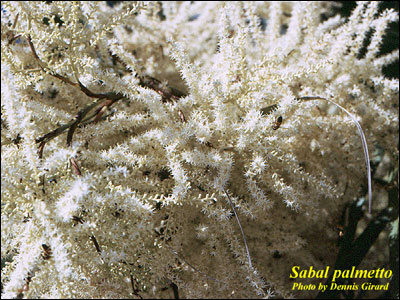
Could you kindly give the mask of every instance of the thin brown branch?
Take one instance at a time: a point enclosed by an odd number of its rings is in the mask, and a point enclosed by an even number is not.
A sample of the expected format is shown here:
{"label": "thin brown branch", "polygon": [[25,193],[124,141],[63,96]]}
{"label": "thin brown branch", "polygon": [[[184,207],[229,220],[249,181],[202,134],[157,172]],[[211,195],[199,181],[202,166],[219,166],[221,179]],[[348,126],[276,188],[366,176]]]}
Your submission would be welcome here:
{"label": "thin brown branch", "polygon": [[[36,139],[36,143],[47,142],[52,139],[63,133],[66,130],[72,126],[76,123],[76,119],[65,125],[63,125],[56,129],[48,133],[43,136]],[[101,103],[100,99],[98,99],[84,108],[78,112],[77,116],[82,115],[82,117],[86,115],[91,109],[95,107],[100,103]]]}
{"label": "thin brown branch", "polygon": [[135,288],[134,282],[134,278],[133,278],[132,274],[130,274],[130,278],[132,290],[133,295],[137,296],[141,299],[143,299],[143,298],[139,293],[138,294],[139,290]]}
{"label": "thin brown branch", "polygon": [[[73,120],[67,124],[63,125],[48,133],[36,139],[36,143],[45,143],[56,137],[60,135],[64,132],[69,129],[67,139],[67,143],[69,146],[72,140],[72,136],[75,130],[80,124],[85,125],[96,122],[102,119],[99,115],[96,120],[89,121],[94,118],[98,115],[98,111],[91,115],[85,119],[83,119],[91,110],[100,104],[102,108],[105,106],[109,107],[119,100],[123,98],[123,96],[119,94],[109,95],[111,94],[107,94],[107,100],[102,99],[98,99],[92,103],[82,109],[77,113],[77,117]],[[109,96],[112,99],[108,99]],[[43,148],[44,146],[38,146]]]}
{"label": "thin brown branch", "polygon": [[13,31],[14,30],[18,21],[19,15],[19,13],[17,13],[14,20],[12,27]]}
{"label": "thin brown branch", "polygon": [[44,68],[42,63],[38,55],[32,42],[31,37],[30,35],[27,35],[27,40],[30,47],[32,53],[36,60],[38,61],[39,65],[43,71],[50,75],[63,81],[69,84],[74,86],[78,85],[78,84],[71,81],[69,79],[62,76],[56,73],[49,71],[51,72],[46,72],[45,68]]}
{"label": "thin brown branch", "polygon": [[67,137],[67,145],[70,146],[72,141],[72,137],[74,132],[78,125],[83,119],[90,111],[92,109],[99,104],[98,101],[102,99],[99,99],[90,105],[79,111],[75,118],[75,120],[71,125],[68,132]]}
{"label": "thin brown branch", "polygon": [[9,39],[8,43],[10,46],[11,43],[17,39],[22,36],[22,34],[18,34],[16,35],[15,35]]}
{"label": "thin brown branch", "polygon": [[90,236],[90,238],[94,244],[97,252],[100,254],[101,254],[101,250],[99,245],[96,239],[93,234]]}
{"label": "thin brown branch", "polygon": [[[84,86],[78,79],[76,84],[69,79],[54,72],[46,72],[33,44],[30,35],[27,35],[27,40],[33,55],[38,62],[41,69],[50,75],[63,81],[64,82],[73,86],[79,86],[80,90],[87,96],[91,98],[98,98],[93,103],[85,107],[78,112],[74,120],[69,123],[58,128],[36,139],[36,143],[41,143],[39,147],[39,155],[42,156],[42,151],[45,143],[61,134],[68,129],[67,140],[67,145],[70,146],[72,142],[72,138],[75,131],[79,124],[89,119],[84,119],[85,116],[95,107],[100,104],[100,106],[90,118],[94,117],[93,122],[98,122],[102,117],[106,109],[124,97],[122,94],[110,92],[111,93],[94,93]],[[154,90],[161,95],[164,102],[177,100],[186,95],[173,87],[166,87],[158,80],[149,76],[140,78],[140,85]],[[179,111],[179,115],[182,122],[186,121],[185,117],[182,111]],[[102,102],[105,98],[106,101]]]}
{"label": "thin brown branch", "polygon": [[[55,137],[59,135],[68,129],[67,140],[67,145],[70,146],[72,142],[72,137],[75,130],[79,124],[88,113],[95,107],[104,99],[107,99],[108,101],[106,105],[110,106],[117,101],[123,98],[123,95],[116,93],[107,93],[103,94],[99,93],[94,93],[88,89],[78,80],[78,83],[74,83],[67,78],[53,72],[48,72],[48,74],[63,81],[64,82],[74,86],[78,85],[83,93],[87,96],[93,98],[98,98],[93,103],[85,107],[77,113],[75,120],[54,130],[47,134],[35,140],[38,143],[46,142]],[[32,42],[30,35],[28,35],[27,40],[33,55],[39,63],[42,70],[45,71],[45,70]],[[96,123],[100,119],[101,115],[99,118],[96,118]]]}
{"label": "thin brown branch", "polygon": [[171,282],[170,285],[173,290],[174,296],[175,299],[179,299],[179,293],[178,286],[173,282]]}
{"label": "thin brown branch", "polygon": [[179,98],[184,97],[187,95],[177,89],[170,86],[166,86],[160,81],[150,76],[142,76],[144,77],[139,77],[140,82],[139,83],[140,86],[149,88],[155,91],[162,97],[162,101],[165,102],[177,101]]}
{"label": "thin brown branch", "polygon": [[182,110],[179,109],[178,112],[180,119],[182,123],[186,123],[186,119],[184,113],[183,114]]}
{"label": "thin brown branch", "polygon": [[46,142],[44,141],[42,141],[39,146],[38,151],[38,155],[40,159],[42,158],[43,154],[43,150]]}
{"label": "thin brown branch", "polygon": [[92,121],[95,123],[99,121],[102,117],[105,111],[112,105],[117,101],[119,100],[119,98],[117,99],[109,99],[102,103],[96,111],[94,120]]}
{"label": "thin brown branch", "polygon": [[92,92],[88,89],[78,80],[78,83],[81,90],[83,92],[89,97],[93,98],[97,98],[102,99],[107,98],[107,95],[105,94],[99,94]]}
{"label": "thin brown branch", "polygon": [[30,35],[27,35],[27,40],[30,47],[32,53],[36,60],[37,59],[39,62],[39,64],[43,70],[39,56],[38,56],[34,46],[32,42],[31,37]]}
{"label": "thin brown branch", "polygon": [[[148,75],[142,76],[137,76],[139,80],[139,85],[153,90],[157,92],[162,98],[163,102],[175,101],[182,97],[186,97],[186,94],[177,89],[173,87],[164,85],[161,81],[155,78]],[[109,55],[112,57],[113,63],[118,62],[124,67],[127,72],[131,72],[126,63],[117,55],[112,53],[112,51],[108,50]]]}
{"label": "thin brown branch", "polygon": [[76,175],[81,176],[82,176],[81,172],[77,163],[74,158],[70,158],[70,162],[73,170]]}
{"label": "thin brown branch", "polygon": [[42,190],[43,194],[47,193],[45,191],[45,177],[44,173],[41,177],[41,182]]}
{"label": "thin brown branch", "polygon": [[79,123],[81,123],[83,119],[94,107],[98,105],[99,100],[106,99],[103,103],[100,104],[100,108],[98,110],[95,114],[95,118],[93,122],[95,123],[100,119],[102,114],[99,117],[98,115],[102,110],[105,107],[109,107],[115,103],[116,102],[123,98],[123,95],[119,94],[111,93],[107,93],[109,94],[97,94],[102,97],[100,98],[91,105],[90,105],[78,112],[77,116],[76,117],[76,121],[72,123],[69,129],[67,136],[67,145],[70,146],[72,141],[72,136]]}
{"label": "thin brown branch", "polygon": [[271,105],[261,109],[260,111],[262,115],[266,115],[265,116],[271,113],[275,110],[276,110],[278,106],[277,104],[272,104],[274,105]]}

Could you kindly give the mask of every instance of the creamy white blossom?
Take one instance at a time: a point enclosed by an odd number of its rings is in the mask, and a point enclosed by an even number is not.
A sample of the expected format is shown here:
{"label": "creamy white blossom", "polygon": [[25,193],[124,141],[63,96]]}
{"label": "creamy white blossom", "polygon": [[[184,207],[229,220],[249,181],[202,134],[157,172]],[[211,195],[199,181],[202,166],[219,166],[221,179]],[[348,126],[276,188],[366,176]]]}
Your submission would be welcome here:
{"label": "creamy white blossom", "polygon": [[[147,2],[115,1],[112,6],[105,1],[2,1],[1,40],[1,142],[2,257],[9,259],[2,271],[2,298],[167,298],[172,286],[177,285],[180,298],[246,298],[293,297],[292,284],[287,278],[292,265],[311,265],[316,269],[334,264],[336,241],[332,228],[346,204],[363,195],[359,187],[367,185],[363,146],[353,120],[362,127],[369,150],[381,147],[392,162],[398,162],[398,79],[386,77],[381,69],[399,59],[398,49],[384,55],[379,52],[388,26],[398,21],[398,13],[391,9],[381,10],[378,2],[359,2],[347,19],[333,13],[334,2],[229,2],[219,1]],[[372,208],[374,214],[381,204],[373,201]],[[331,103],[339,105],[352,115],[345,113]],[[315,296],[310,292],[299,296]],[[274,253],[282,254],[278,261]]]}

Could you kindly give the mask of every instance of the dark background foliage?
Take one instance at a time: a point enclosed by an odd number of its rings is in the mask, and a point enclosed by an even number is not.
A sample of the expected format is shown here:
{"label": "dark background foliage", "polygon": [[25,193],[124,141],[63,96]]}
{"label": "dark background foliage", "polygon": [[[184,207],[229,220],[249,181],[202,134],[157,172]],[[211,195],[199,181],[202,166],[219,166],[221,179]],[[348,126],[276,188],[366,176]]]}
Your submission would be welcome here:
{"label": "dark background foliage", "polygon": [[[373,185],[378,186],[388,191],[389,199],[387,207],[378,212],[373,213],[373,217],[367,218],[362,210],[360,205],[366,199],[360,198],[345,208],[349,215],[348,223],[344,229],[344,235],[340,241],[340,248],[334,268],[340,270],[351,269],[352,265],[356,267],[361,264],[368,252],[372,252],[371,248],[377,241],[379,235],[384,231],[389,232],[388,223],[393,223],[399,215],[398,180],[398,175],[399,165],[397,160],[392,168],[393,176],[388,177],[389,179],[378,178],[374,177]],[[348,299],[358,299],[374,297],[385,299],[398,299],[399,295],[399,249],[398,222],[397,224],[397,234],[391,238],[387,239],[387,249],[375,249],[373,255],[380,251],[387,251],[389,256],[383,266],[370,266],[370,269],[381,267],[392,270],[393,274],[387,291],[382,291],[375,294],[364,291],[341,291],[333,290],[318,294],[316,298],[329,299],[337,298]],[[391,23],[388,28],[382,44],[380,48],[380,54],[383,55],[391,52],[399,48],[399,30],[398,23]],[[342,6],[335,8],[336,12],[347,18],[356,6],[356,2],[352,1],[338,1]],[[399,78],[399,60],[383,68],[384,75],[389,78]],[[384,1],[380,3],[380,12],[388,8],[392,8],[399,12],[399,1]],[[382,160],[384,152],[382,148],[382,152],[377,154],[371,163],[372,173],[374,174]],[[363,44],[364,45],[359,54],[360,59],[364,56],[368,45],[369,45],[373,30],[367,34]],[[367,223],[363,232],[356,236],[356,232],[357,228],[363,221]],[[351,281],[343,280],[337,284],[352,284]],[[330,285],[332,276],[324,283]],[[379,282],[369,281],[373,284],[379,284]],[[380,145],[375,145],[378,150]]]}
{"label": "dark background foliage", "polygon": [[[385,54],[391,52],[399,47],[399,27],[398,23],[391,23],[388,28],[381,47],[381,54]],[[349,17],[352,11],[356,6],[356,1],[337,1],[342,7],[335,8],[335,12],[340,14],[344,17]],[[383,69],[383,72],[385,76],[393,78],[399,78],[399,61],[391,64]],[[399,12],[399,1],[382,1],[380,4],[380,12],[386,9],[390,9],[391,8]],[[372,31],[371,31],[364,42],[364,46],[368,46],[369,41]]]}

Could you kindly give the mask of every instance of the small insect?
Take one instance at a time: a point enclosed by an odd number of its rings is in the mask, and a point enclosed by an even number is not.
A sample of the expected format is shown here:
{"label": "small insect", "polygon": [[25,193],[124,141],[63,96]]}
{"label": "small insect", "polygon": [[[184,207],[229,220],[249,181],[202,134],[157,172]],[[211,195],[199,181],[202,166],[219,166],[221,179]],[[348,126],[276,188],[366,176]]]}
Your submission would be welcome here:
{"label": "small insect", "polygon": [[281,125],[283,120],[282,116],[277,117],[279,118],[274,122],[272,129],[274,130],[278,130],[276,129],[280,128]]}
{"label": "small insect", "polygon": [[335,228],[334,228],[337,233],[338,233],[338,237],[341,238],[343,238],[345,233],[345,229],[344,226],[343,226],[339,224],[337,224]]}
{"label": "small insect", "polygon": [[50,247],[45,244],[42,244],[43,251],[41,255],[41,257],[45,260],[49,259],[51,256],[52,252]]}

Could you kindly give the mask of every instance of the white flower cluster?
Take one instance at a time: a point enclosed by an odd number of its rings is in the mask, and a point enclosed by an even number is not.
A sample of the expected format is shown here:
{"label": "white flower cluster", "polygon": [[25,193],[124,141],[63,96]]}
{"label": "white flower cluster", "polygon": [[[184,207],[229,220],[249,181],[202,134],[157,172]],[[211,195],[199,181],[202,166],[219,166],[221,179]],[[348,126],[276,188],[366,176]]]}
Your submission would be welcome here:
{"label": "white flower cluster", "polygon": [[334,262],[335,239],[330,225],[339,215],[343,205],[361,194],[359,188],[367,182],[362,144],[351,117],[321,101],[298,101],[307,96],[322,97],[339,104],[355,116],[363,129],[370,149],[377,143],[398,161],[398,80],[384,77],[381,69],[399,59],[399,51],[380,55],[379,48],[388,25],[399,20],[394,10],[379,11],[378,2],[359,2],[347,21],[333,14],[330,2],[139,2],[117,1],[113,4],[91,1],[3,1],[1,27],[1,184],[2,225],[1,256],[8,261],[2,269],[2,298],[102,298],[157,297],[218,298],[293,297],[287,273],[293,264],[323,266]]}

